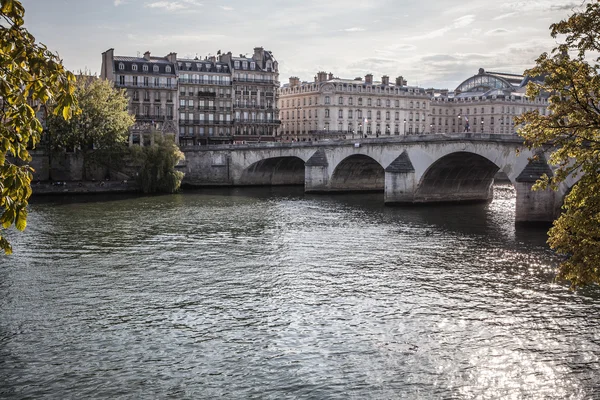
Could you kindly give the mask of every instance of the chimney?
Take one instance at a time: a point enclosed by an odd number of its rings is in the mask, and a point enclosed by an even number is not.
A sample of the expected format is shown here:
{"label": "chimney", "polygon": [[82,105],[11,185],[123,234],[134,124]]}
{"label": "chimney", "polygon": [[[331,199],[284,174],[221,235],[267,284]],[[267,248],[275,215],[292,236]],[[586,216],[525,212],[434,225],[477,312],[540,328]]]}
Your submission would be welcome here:
{"label": "chimney", "polygon": [[173,52],[170,52],[166,57],[168,61],[174,64],[176,64],[177,60],[177,53]]}
{"label": "chimney", "polygon": [[230,64],[231,62],[232,54],[233,53],[229,52],[225,54],[222,53],[219,57],[219,61],[222,62]]}
{"label": "chimney", "polygon": [[147,51],[144,53],[144,57],[143,57],[146,61],[150,61],[150,55],[151,55],[150,51]]}
{"label": "chimney", "polygon": [[403,77],[404,76],[398,76],[396,79],[396,86],[405,86],[407,83],[406,79],[405,81]]}
{"label": "chimney", "polygon": [[300,82],[300,79],[297,77],[290,77],[289,80],[289,84],[291,88],[293,88],[299,86]]}
{"label": "chimney", "polygon": [[211,55],[211,56],[208,57],[208,60],[214,63],[215,61],[216,63],[216,56]]}
{"label": "chimney", "polygon": [[389,85],[389,76],[385,75],[381,78],[382,85],[386,85],[385,86]]}
{"label": "chimney", "polygon": [[253,58],[257,64],[261,67],[263,66],[264,54],[264,48],[262,47],[255,47],[254,50]]}
{"label": "chimney", "polygon": [[114,50],[115,49],[111,48],[106,51],[102,53],[102,61],[101,72],[100,77],[107,80],[114,81],[114,68],[115,70],[114,61]]}
{"label": "chimney", "polygon": [[365,75],[365,83],[368,84],[372,84],[373,82],[373,76],[372,74],[369,74]]}
{"label": "chimney", "polygon": [[322,71],[321,71],[317,73],[318,77],[318,82],[323,82],[327,81],[327,73]]}
{"label": "chimney", "polygon": [[330,80],[334,79],[334,75],[330,72],[328,75],[328,80]]}

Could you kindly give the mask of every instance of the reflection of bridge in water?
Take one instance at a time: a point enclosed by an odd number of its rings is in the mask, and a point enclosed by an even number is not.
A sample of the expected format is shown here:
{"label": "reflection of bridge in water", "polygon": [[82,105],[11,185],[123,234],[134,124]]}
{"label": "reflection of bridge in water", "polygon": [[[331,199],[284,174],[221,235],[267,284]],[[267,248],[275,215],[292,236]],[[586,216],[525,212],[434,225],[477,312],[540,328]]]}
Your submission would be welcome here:
{"label": "reflection of bridge in water", "polygon": [[522,139],[510,135],[470,135],[434,135],[291,143],[264,143],[183,148],[186,158],[185,165],[181,167],[186,173],[184,184],[199,186],[222,185],[282,185],[303,184],[306,192],[383,191],[385,204],[486,201],[492,199],[492,186],[495,174],[500,170],[506,174],[514,186],[517,194],[516,221],[550,221],[556,216],[567,188],[556,191],[530,191],[533,184],[542,174],[551,172],[543,157],[536,161],[529,161],[533,154],[522,146]]}

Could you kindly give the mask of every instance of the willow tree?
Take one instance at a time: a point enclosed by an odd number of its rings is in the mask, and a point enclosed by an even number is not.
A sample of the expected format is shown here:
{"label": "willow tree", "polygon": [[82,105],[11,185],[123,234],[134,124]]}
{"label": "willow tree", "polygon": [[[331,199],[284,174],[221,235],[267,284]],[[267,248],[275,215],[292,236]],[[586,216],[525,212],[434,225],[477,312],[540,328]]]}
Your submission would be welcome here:
{"label": "willow tree", "polygon": [[36,43],[35,38],[23,27],[24,9],[20,2],[15,0],[0,0],[0,197],[0,249],[8,255],[13,251],[3,232],[14,225],[20,231],[26,228],[28,200],[31,194],[32,168],[25,164],[32,159],[27,149],[37,145],[43,129],[36,115],[35,107],[50,103],[55,105],[54,112],[68,120],[77,109],[75,100],[73,96],[75,77],[65,69],[58,55],[51,52],[42,44]]}
{"label": "willow tree", "polygon": [[131,150],[134,159],[139,166],[138,179],[141,188],[144,193],[174,193],[179,191],[184,174],[183,172],[177,170],[176,166],[186,158],[183,153],[179,148],[171,135],[164,135],[159,132],[154,132],[151,134],[152,144],[149,146],[133,146]]}
{"label": "willow tree", "polygon": [[577,183],[572,186],[565,199],[562,213],[550,229],[548,244],[565,258],[559,269],[558,277],[570,281],[574,287],[600,282],[600,56],[600,3],[594,1],[567,19],[551,25],[551,36],[561,41],[551,52],[542,54],[536,61],[536,66],[524,73],[528,75],[544,78],[542,83],[529,83],[526,95],[534,97],[542,93],[549,95],[549,115],[541,115],[536,112],[528,112],[517,118],[516,123],[525,124],[520,133],[529,149],[543,149],[550,152],[549,162],[557,167],[552,177],[543,176],[533,188],[567,186],[578,179]]}

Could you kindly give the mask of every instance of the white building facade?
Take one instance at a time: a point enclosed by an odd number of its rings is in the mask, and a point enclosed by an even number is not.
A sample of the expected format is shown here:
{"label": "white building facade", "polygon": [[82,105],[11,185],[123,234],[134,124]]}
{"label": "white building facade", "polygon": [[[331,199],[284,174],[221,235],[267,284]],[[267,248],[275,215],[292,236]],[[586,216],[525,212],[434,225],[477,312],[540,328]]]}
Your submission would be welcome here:
{"label": "white building facade", "polygon": [[396,135],[408,135],[473,132],[495,134],[515,134],[514,117],[526,111],[546,112],[547,102],[546,98],[530,99],[525,96],[525,86],[528,81],[524,76],[489,72],[480,69],[478,74],[466,80],[453,92],[409,86],[401,75],[391,84],[388,76],[383,76],[380,81],[373,81],[373,76],[369,74],[363,78],[347,79],[335,78],[332,73],[319,72],[313,82],[302,82],[296,77],[292,77],[289,82],[280,89],[279,102],[280,116],[282,124],[278,136],[279,141],[309,141],[334,138],[382,137]]}

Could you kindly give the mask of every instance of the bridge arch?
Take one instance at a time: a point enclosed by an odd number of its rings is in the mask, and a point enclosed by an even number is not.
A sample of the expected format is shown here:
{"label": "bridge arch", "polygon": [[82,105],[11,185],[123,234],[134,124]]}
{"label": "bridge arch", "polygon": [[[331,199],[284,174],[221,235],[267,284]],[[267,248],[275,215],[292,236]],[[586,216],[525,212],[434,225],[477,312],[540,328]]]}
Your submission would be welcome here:
{"label": "bridge arch", "polygon": [[493,187],[494,177],[501,168],[483,155],[466,151],[459,151],[444,155],[433,162],[424,172],[415,191],[415,202],[454,202],[477,201],[487,201],[493,199]]}
{"label": "bridge arch", "polygon": [[383,191],[385,183],[385,172],[383,166],[377,161],[371,157],[363,154],[354,154],[345,158],[337,164],[330,178],[330,187],[332,191]]}
{"label": "bridge arch", "polygon": [[305,178],[305,161],[299,157],[295,156],[281,156],[263,159],[255,162],[243,170],[239,184],[244,185],[303,185]]}

